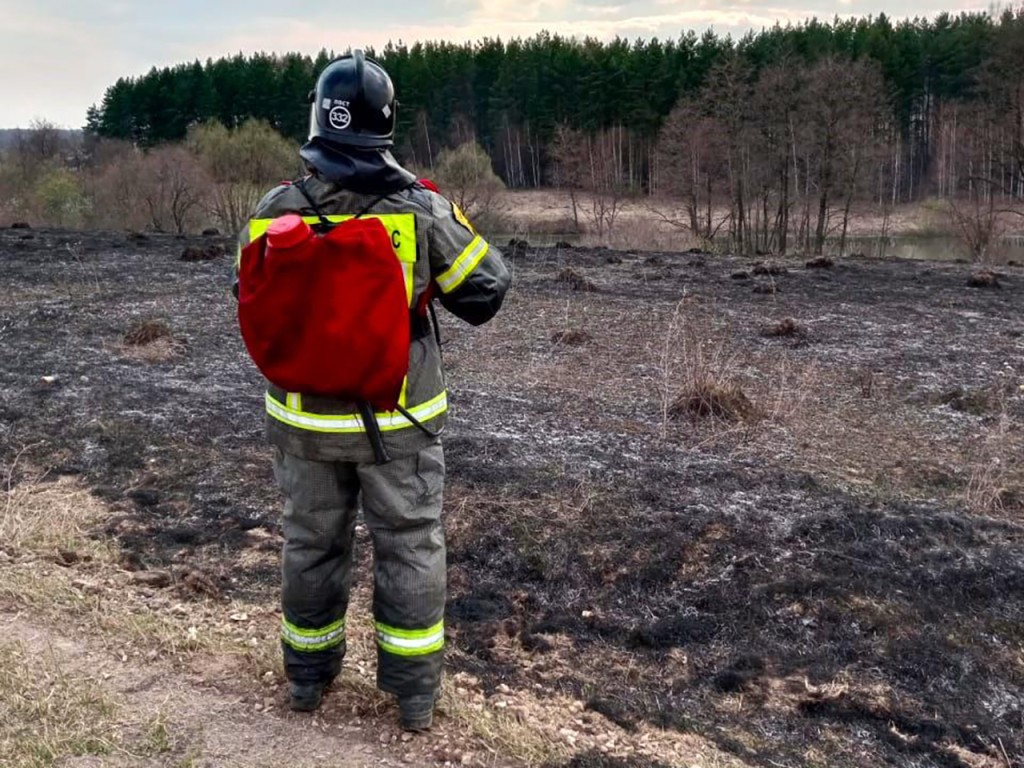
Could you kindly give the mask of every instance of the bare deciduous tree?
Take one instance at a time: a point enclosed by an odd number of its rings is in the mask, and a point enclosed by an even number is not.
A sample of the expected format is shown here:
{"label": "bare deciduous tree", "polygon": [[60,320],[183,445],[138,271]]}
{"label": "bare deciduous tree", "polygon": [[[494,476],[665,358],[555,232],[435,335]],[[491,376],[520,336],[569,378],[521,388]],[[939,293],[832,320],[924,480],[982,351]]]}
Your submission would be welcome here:
{"label": "bare deciduous tree", "polygon": [[619,159],[619,138],[612,129],[591,135],[562,126],[559,131],[555,147],[556,176],[564,187],[570,191],[574,215],[578,217],[578,211],[582,211],[599,239],[604,240],[612,233],[627,196],[627,184],[623,181]]}
{"label": "bare deciduous tree", "polygon": [[183,233],[189,229],[202,209],[209,191],[209,179],[193,154],[183,147],[169,146],[151,150],[145,157],[139,168],[138,202],[144,205],[149,214],[150,224],[154,230]]}
{"label": "bare deciduous tree", "polygon": [[679,103],[669,115],[659,135],[657,153],[662,185],[661,189],[682,201],[684,218],[664,217],[669,223],[687,230],[704,242],[710,244],[729,219],[729,215],[715,214],[715,201],[721,194],[720,185],[724,167],[725,147],[721,143],[722,130],[716,119],[706,114],[697,101],[686,100]]}

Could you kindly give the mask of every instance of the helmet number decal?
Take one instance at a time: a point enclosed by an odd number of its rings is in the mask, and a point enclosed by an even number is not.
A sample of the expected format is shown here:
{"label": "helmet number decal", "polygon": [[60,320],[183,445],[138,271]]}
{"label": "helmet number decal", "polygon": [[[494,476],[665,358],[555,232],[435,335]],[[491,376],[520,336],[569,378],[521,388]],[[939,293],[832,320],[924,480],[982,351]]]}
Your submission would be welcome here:
{"label": "helmet number decal", "polygon": [[339,130],[345,130],[350,126],[352,119],[351,113],[347,107],[338,105],[332,108],[328,114],[328,119],[332,128]]}

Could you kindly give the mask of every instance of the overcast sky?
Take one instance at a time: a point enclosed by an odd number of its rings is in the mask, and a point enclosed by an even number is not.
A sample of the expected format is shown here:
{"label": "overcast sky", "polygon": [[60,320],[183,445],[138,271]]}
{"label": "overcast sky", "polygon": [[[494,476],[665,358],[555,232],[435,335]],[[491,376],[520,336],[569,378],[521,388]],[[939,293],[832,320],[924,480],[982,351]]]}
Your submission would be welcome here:
{"label": "overcast sky", "polygon": [[528,36],[542,29],[572,35],[675,38],[686,29],[736,34],[781,22],[849,15],[931,16],[941,11],[986,10],[990,0],[959,0],[956,6],[943,5],[941,0],[549,0],[419,0],[415,2],[349,0],[274,2],[263,0],[194,0],[131,2],[88,0],[0,0],[0,128],[26,126],[35,118],[44,118],[68,127],[81,127],[88,106],[101,100],[105,88],[121,76],[143,74],[152,67],[243,52],[317,52],[321,47],[340,51],[352,46],[381,46],[389,40],[469,40],[487,36]]}

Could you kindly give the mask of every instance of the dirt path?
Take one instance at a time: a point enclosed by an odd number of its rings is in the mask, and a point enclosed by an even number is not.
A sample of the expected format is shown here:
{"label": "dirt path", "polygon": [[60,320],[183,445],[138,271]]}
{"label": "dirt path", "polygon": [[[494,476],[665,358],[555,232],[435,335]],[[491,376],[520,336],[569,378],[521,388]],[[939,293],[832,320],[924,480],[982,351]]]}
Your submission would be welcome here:
{"label": "dirt path", "polygon": [[355,724],[328,724],[324,719],[288,714],[281,692],[267,698],[256,712],[250,696],[229,693],[214,686],[208,676],[179,668],[168,661],[121,660],[111,648],[61,630],[32,623],[23,615],[0,615],[0,636],[22,648],[29,663],[28,674],[33,674],[33,659],[46,659],[38,673],[59,670],[69,685],[81,688],[94,685],[113,705],[106,724],[95,723],[127,737],[127,744],[111,747],[112,755],[71,758],[60,763],[71,768],[112,768],[116,766],[164,767],[259,768],[286,765],[307,768],[405,765],[401,757],[415,755],[411,748],[383,746],[370,726]]}

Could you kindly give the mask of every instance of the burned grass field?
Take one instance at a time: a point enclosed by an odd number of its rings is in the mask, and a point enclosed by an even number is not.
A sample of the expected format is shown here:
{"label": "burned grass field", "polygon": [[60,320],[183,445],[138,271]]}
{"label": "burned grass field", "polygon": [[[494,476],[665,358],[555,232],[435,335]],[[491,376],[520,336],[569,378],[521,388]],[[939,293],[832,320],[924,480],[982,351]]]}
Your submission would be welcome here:
{"label": "burned grass field", "polygon": [[[516,281],[502,315],[482,330],[443,320],[454,413],[448,435],[449,625],[452,679],[508,706],[529,726],[546,702],[572,700],[580,716],[551,735],[565,747],[555,764],[581,766],[724,765],[777,766],[1013,766],[1024,760],[1024,270],[1011,266],[980,282],[969,265],[859,260],[765,264],[725,256],[518,248],[513,259]],[[111,511],[92,535],[117,542],[123,571],[166,574],[151,586],[187,602],[244,600],[274,608],[279,504],[262,438],[261,388],[236,332],[227,258],[182,262],[185,247],[205,248],[216,241],[42,231],[0,233],[4,285],[0,298],[0,454],[12,487],[73,476]],[[722,756],[705,764],[673,746],[657,734],[695,737]],[[367,581],[368,550],[362,541],[361,579]]]}

